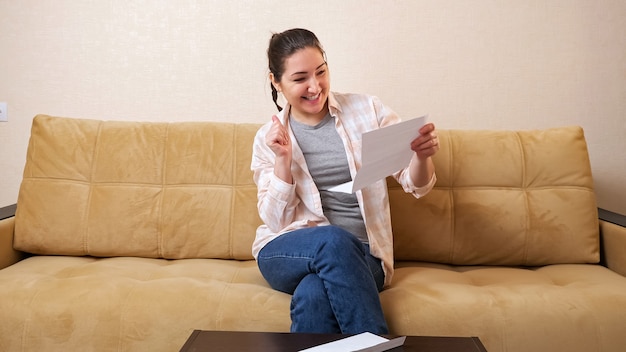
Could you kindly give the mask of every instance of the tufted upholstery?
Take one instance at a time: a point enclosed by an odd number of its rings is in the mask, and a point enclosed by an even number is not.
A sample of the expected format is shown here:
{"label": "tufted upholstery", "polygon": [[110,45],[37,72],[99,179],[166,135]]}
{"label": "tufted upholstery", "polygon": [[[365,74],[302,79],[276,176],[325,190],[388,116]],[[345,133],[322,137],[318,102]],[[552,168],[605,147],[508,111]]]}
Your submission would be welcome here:
{"label": "tufted upholstery", "polygon": [[[249,255],[255,230],[260,221],[256,211],[256,190],[249,167],[252,139],[259,125],[203,122],[152,123],[101,121],[41,116],[34,119],[16,217],[0,220],[1,265],[16,263],[0,270],[0,351],[29,350],[62,351],[176,351],[193,330],[288,331],[290,295],[270,289]],[[388,179],[397,269],[391,285],[380,296],[392,334],[460,336],[478,336],[490,352],[562,351],[622,351],[626,343],[626,277],[626,228],[598,222],[591,173],[583,131],[576,126],[535,131],[440,131],[441,150],[436,156],[438,183],[429,195],[419,200],[403,193],[395,181]],[[24,260],[13,248],[33,254]]]}
{"label": "tufted upholstery", "polygon": [[[148,123],[95,121],[37,116],[34,121],[19,203],[16,222],[16,248],[31,253],[44,254],[110,256],[132,256],[169,259],[198,258],[251,259],[250,248],[259,219],[256,210],[256,189],[249,171],[251,144],[257,125],[208,123]],[[394,180],[389,181],[397,259],[457,264],[530,265],[595,262],[599,261],[598,224],[593,185],[583,132],[581,128],[562,128],[542,131],[511,132],[467,131],[443,131],[439,134],[442,148],[436,159],[438,182],[432,194],[420,200],[408,199]],[[502,153],[508,158],[494,163]],[[49,228],[58,229],[52,236]],[[552,165],[541,169],[536,165]],[[474,238],[478,231],[481,241]]]}
{"label": "tufted upholstery", "polygon": [[416,200],[405,197],[401,188],[395,181],[389,180],[395,244],[396,260],[412,260],[463,265],[487,264],[492,265],[521,265],[532,266],[565,263],[597,263],[599,259],[599,231],[593,183],[583,130],[577,126],[536,131],[440,131],[441,149],[435,159],[438,181],[434,190],[426,197]]}
{"label": "tufted upholstery", "polygon": [[130,256],[173,259],[190,258],[252,259],[250,249],[256,227],[260,222],[256,209],[256,187],[251,179],[250,158],[253,136],[259,126],[242,124],[198,123],[138,123],[56,118],[40,115],[34,119],[23,181],[18,201],[20,205],[16,215],[16,249],[38,254],[110,256]]}

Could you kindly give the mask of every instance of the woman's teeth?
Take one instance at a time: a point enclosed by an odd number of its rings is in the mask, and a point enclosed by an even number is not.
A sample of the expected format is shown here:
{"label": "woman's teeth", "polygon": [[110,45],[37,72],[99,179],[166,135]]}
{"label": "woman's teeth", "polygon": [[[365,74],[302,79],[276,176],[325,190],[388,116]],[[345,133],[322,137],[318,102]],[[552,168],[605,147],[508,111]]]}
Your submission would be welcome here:
{"label": "woman's teeth", "polygon": [[319,94],[316,95],[311,97],[303,97],[304,99],[312,101],[313,100],[317,99],[319,96]]}

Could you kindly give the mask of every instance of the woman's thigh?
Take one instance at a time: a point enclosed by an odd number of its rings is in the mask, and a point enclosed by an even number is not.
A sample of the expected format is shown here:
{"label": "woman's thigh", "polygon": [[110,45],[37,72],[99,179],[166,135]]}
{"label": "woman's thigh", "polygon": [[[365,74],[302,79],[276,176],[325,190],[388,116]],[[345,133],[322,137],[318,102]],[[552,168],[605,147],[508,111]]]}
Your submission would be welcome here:
{"label": "woman's thigh", "polygon": [[379,259],[372,257],[369,253],[369,247],[361,243],[355,236],[344,230],[334,226],[322,226],[302,229],[281,235],[267,244],[260,252],[257,258],[259,267],[264,277],[273,288],[286,293],[292,294],[303,277],[311,273],[317,273],[319,269],[315,266],[325,262],[336,260],[340,262],[345,256],[345,251],[356,251],[365,261],[361,263],[343,263],[343,265],[350,265],[354,270],[358,270],[359,264],[366,263],[374,278],[379,290],[381,290],[384,277]]}

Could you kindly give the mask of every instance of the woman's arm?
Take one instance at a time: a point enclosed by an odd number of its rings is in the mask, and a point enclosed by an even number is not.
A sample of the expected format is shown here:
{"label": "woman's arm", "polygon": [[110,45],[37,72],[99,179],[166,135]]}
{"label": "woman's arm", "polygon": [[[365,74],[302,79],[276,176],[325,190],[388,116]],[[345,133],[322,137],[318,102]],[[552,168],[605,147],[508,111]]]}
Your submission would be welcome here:
{"label": "woman's arm", "polygon": [[411,144],[411,149],[415,152],[411,161],[409,172],[414,185],[417,187],[423,187],[429,184],[431,181],[435,172],[434,164],[431,157],[439,150],[439,142],[436,133],[434,123],[428,123],[419,130],[420,136],[413,140]]}
{"label": "woman's arm", "polygon": [[296,196],[295,187],[291,174],[290,163],[288,168],[284,160],[278,161],[276,156],[267,143],[269,132],[274,124],[274,122],[262,127],[257,134],[254,141],[251,169],[252,168],[254,181],[257,186],[257,195],[258,199],[257,206],[260,217],[264,224],[274,232],[278,233],[295,219],[296,208],[298,204],[298,200]]}

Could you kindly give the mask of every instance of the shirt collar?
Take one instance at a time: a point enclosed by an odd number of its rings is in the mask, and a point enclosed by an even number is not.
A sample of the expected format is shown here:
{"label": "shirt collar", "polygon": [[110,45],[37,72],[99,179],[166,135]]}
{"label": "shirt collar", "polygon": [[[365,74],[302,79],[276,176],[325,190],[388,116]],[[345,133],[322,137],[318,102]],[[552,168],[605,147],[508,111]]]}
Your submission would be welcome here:
{"label": "shirt collar", "polygon": [[334,94],[333,92],[329,92],[328,102],[329,110],[329,111],[332,116],[336,116],[338,112],[339,113],[342,112],[341,105],[336,99]]}

